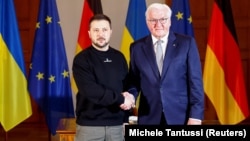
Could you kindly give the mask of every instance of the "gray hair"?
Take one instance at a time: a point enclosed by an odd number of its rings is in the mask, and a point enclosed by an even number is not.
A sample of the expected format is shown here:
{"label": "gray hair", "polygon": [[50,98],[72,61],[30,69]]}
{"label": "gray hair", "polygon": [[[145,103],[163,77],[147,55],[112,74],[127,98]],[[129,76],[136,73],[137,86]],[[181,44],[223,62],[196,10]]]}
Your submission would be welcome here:
{"label": "gray hair", "polygon": [[160,9],[166,11],[168,17],[171,17],[172,13],[172,11],[170,7],[166,4],[157,3],[153,3],[149,5],[145,13],[145,16],[147,20],[150,11],[154,9]]}

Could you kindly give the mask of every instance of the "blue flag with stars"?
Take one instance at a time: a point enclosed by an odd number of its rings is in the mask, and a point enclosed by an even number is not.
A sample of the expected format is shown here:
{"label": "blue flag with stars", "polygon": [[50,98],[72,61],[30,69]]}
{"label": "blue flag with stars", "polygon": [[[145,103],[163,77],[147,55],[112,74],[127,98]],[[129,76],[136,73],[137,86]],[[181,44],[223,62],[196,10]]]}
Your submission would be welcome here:
{"label": "blue flag with stars", "polygon": [[39,13],[36,25],[36,29],[34,42],[32,55],[30,67],[28,87],[31,95],[45,116],[47,125],[52,135],[55,135],[59,122],[61,118],[67,118],[74,117],[74,110],[70,80],[68,64],[65,49],[61,26],[56,3],[56,0],[41,0],[40,3]]}
{"label": "blue flag with stars", "polygon": [[189,4],[189,0],[173,0],[172,3],[171,10],[172,8],[172,13],[171,22],[172,20],[171,27],[174,32],[175,32],[192,36],[193,38],[194,36],[194,34],[192,20]]}

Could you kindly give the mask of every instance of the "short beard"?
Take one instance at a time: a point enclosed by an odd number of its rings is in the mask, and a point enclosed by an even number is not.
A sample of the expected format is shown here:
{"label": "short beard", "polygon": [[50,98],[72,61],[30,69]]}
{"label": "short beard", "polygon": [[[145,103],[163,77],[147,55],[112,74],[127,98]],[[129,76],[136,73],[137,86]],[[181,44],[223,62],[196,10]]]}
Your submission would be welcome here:
{"label": "short beard", "polygon": [[93,43],[96,47],[101,48],[103,48],[107,46],[108,45],[108,41],[107,43],[106,41],[104,45],[100,45],[97,43]]}

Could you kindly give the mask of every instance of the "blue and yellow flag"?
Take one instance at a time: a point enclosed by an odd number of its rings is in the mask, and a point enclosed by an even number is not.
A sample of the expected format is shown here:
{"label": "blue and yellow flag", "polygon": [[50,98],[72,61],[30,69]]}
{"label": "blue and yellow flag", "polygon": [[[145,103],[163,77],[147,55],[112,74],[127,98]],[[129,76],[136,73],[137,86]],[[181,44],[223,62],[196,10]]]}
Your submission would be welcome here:
{"label": "blue and yellow flag", "polygon": [[171,25],[171,29],[175,32],[192,36],[194,37],[194,33],[193,29],[192,18],[189,5],[189,0],[173,0],[172,3],[172,10]]}
{"label": "blue and yellow flag", "polygon": [[130,0],[129,3],[126,20],[125,27],[124,27],[122,40],[121,47],[121,52],[124,54],[127,61],[128,62],[130,61],[129,52],[129,48],[131,43],[136,40],[145,36],[150,33],[149,32],[146,23],[146,19],[145,15],[146,9],[146,4],[145,0]]}
{"label": "blue and yellow flag", "polygon": [[29,83],[29,90],[34,100],[35,100],[39,107],[45,115],[46,121],[50,132],[55,136],[58,125],[61,118],[69,118],[74,117],[74,109],[73,105],[72,92],[70,82],[70,78],[68,64],[65,49],[61,26],[56,3],[56,0],[40,0],[40,6],[39,13],[36,25],[36,29],[32,57],[30,66]]}
{"label": "blue and yellow flag", "polygon": [[6,132],[10,130],[23,121],[32,115],[30,96],[28,92],[25,66],[20,37],[18,27],[15,11],[14,5],[12,0],[0,0],[0,122]]}
{"label": "blue and yellow flag", "polygon": [[[126,59],[128,64],[129,64],[130,58],[129,48],[131,43],[149,34],[149,31],[146,24],[146,19],[145,15],[146,9],[146,4],[145,0],[130,0],[128,8],[127,13],[126,21],[123,33],[122,41],[121,46],[121,51],[124,55]],[[137,110],[139,106],[139,97],[136,99],[138,99],[136,102],[136,107],[134,111],[135,113],[134,112],[135,116],[137,114]]]}

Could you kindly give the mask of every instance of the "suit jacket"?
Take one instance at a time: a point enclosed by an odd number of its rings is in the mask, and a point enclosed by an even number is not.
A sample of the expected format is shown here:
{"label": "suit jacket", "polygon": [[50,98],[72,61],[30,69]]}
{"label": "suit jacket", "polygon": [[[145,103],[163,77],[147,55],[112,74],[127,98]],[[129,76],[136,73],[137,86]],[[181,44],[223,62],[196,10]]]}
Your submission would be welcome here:
{"label": "suit jacket", "polygon": [[198,49],[194,38],[187,36],[170,32],[168,38],[167,49],[165,54],[162,75],[159,74],[151,35],[149,35],[132,43],[130,47],[130,70],[131,86],[129,90],[136,98],[140,92],[140,98],[138,112],[138,124],[159,124],[160,122],[162,112],[164,112],[167,123],[171,125],[176,124],[182,125],[187,123],[188,118],[203,119],[204,109],[204,94],[202,78],[202,71]]}

